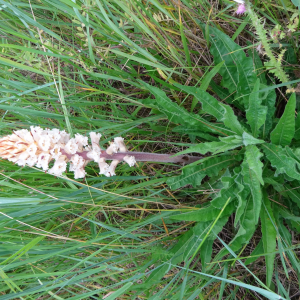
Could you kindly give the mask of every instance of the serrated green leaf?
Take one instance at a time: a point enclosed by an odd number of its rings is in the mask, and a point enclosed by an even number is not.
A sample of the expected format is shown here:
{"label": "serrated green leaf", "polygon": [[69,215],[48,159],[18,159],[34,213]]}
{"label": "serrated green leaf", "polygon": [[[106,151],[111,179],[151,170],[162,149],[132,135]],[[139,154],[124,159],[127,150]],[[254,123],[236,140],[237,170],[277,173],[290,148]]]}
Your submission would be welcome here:
{"label": "serrated green leaf", "polygon": [[248,185],[251,191],[253,204],[253,219],[254,225],[256,225],[258,221],[261,207],[262,199],[262,194],[259,180],[255,173],[249,166],[246,160],[244,160],[242,164],[242,171],[243,179],[244,183]]}
{"label": "serrated green leaf", "polygon": [[224,138],[220,138],[221,142],[209,142],[201,143],[195,146],[193,146],[185,150],[178,153],[177,154],[177,155],[189,153],[196,152],[196,153],[205,154],[209,152],[215,154],[223,152],[239,147],[243,145],[242,138],[237,136],[231,136]]}
{"label": "serrated green leaf", "polygon": [[173,102],[166,96],[165,92],[158,88],[151,86],[144,82],[139,80],[139,82],[149,90],[155,97],[155,99],[148,100],[152,102],[151,105],[155,104],[159,110],[166,115],[168,119],[172,122],[181,124],[188,128],[194,128],[192,129],[205,132],[216,133],[220,134],[223,136],[227,136],[232,134],[232,131],[224,128],[208,121],[195,114],[191,113],[187,111],[182,107]]}
{"label": "serrated green leaf", "polygon": [[246,132],[244,132],[242,136],[243,140],[243,144],[246,146],[251,145],[261,144],[265,142],[264,141],[259,139],[254,138],[254,137]]}
{"label": "serrated green leaf", "polygon": [[284,146],[289,145],[295,133],[295,117],[296,97],[294,92],[289,99],[283,114],[275,128],[271,133],[270,138],[271,136],[271,142],[276,145],[279,145]]}
{"label": "serrated green leaf", "polygon": [[[266,283],[268,287],[270,287],[272,279],[274,268],[274,263],[276,247],[276,237],[277,233],[275,227],[275,221],[272,210],[271,205],[266,192],[264,192],[263,199],[263,206],[260,213],[261,223],[262,238],[264,251],[267,255],[265,255],[266,267]],[[267,254],[271,252],[273,254]]]}
{"label": "serrated green leaf", "polygon": [[287,174],[290,177],[299,180],[300,176],[300,174],[297,170],[296,167],[297,163],[294,159],[287,155],[285,149],[280,146],[278,146],[271,144],[263,144],[262,146],[265,154],[267,158],[270,162],[272,166],[272,167],[276,168],[275,176],[276,176],[283,173]]}
{"label": "serrated green leaf", "polygon": [[253,136],[257,138],[259,131],[260,127],[265,123],[267,111],[267,107],[262,105],[261,106],[262,99],[260,99],[260,96],[258,92],[260,87],[260,82],[258,78],[257,80],[252,93],[250,94],[249,99],[249,105],[247,110],[246,111],[246,115],[247,119],[252,131]]}
{"label": "serrated green leaf", "polygon": [[220,209],[224,206],[228,198],[234,199],[236,194],[240,188],[235,181],[236,175],[233,177],[229,177],[225,172],[225,174],[221,179],[222,184],[223,182],[223,186],[220,191],[217,195],[211,202],[211,206]]}
{"label": "serrated green leaf", "polygon": [[241,135],[244,131],[236,116],[235,116],[232,108],[231,107],[220,102],[208,93],[198,88],[188,86],[184,86],[176,83],[174,85],[189,94],[191,94],[202,103],[202,109],[209,114],[215,117],[219,121],[224,123],[226,127],[231,129],[233,134],[237,134]]}
{"label": "serrated green leaf", "polygon": [[[256,215],[256,211],[252,197],[249,197],[246,203],[245,209],[243,214],[240,220],[240,226],[238,231],[236,235],[229,245],[230,247],[233,251],[237,251],[245,244],[249,242],[254,233],[256,229]],[[228,253],[225,249],[220,255],[221,256],[226,255],[223,253]]]}
{"label": "serrated green leaf", "polygon": [[260,181],[261,185],[265,185],[264,184],[262,176],[262,172],[263,164],[260,160],[260,159],[263,155],[255,145],[250,145],[246,147],[245,157],[249,167],[255,174],[259,181]]}
{"label": "serrated green leaf", "polygon": [[167,184],[169,185],[171,189],[177,189],[188,184],[195,186],[200,185],[202,180],[206,176],[215,176],[222,170],[235,163],[242,158],[241,154],[236,156],[228,156],[212,157],[205,161],[199,165],[193,166],[188,166],[183,169],[182,175],[171,178],[167,180]]}
{"label": "serrated green leaf", "polygon": [[253,69],[253,61],[251,57],[247,57],[242,48],[231,40],[231,38],[219,30],[210,26],[209,29],[211,46],[210,50],[214,58],[214,63],[218,64],[222,61],[224,61],[224,65],[219,72],[222,76],[222,80],[221,84],[229,90],[230,94],[237,92],[235,97],[239,102],[247,105],[249,101],[248,99],[251,92],[254,84],[256,80],[256,75]]}

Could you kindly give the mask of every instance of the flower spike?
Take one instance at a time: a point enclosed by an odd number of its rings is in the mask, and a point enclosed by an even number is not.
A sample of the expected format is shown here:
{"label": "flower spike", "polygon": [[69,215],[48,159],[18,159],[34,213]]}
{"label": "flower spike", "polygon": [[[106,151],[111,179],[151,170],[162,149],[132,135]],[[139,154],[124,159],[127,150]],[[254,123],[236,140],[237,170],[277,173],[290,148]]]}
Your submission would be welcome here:
{"label": "flower spike", "polygon": [[[203,158],[201,157],[183,155],[173,156],[173,154],[160,154],[128,151],[126,146],[122,137],[116,137],[106,150],[101,149],[99,143],[101,137],[101,133],[90,132],[91,145],[88,144],[88,137],[76,133],[75,138],[70,138],[70,135],[63,131],[56,129],[43,129],[38,126],[31,126],[30,131],[25,129],[20,130],[16,130],[13,134],[0,138],[0,157],[8,160],[22,166],[26,165],[31,167],[35,166],[42,169],[50,174],[57,176],[61,176],[67,169],[67,164],[69,163],[69,171],[74,172],[74,179],[84,178],[86,174],[85,167],[91,160],[99,164],[100,173],[108,177],[116,175],[115,171],[118,164],[123,161],[132,167],[136,164],[136,161],[168,163],[181,163],[188,164]],[[54,160],[54,165],[49,167],[49,163]],[[111,160],[110,166],[106,161]]]}

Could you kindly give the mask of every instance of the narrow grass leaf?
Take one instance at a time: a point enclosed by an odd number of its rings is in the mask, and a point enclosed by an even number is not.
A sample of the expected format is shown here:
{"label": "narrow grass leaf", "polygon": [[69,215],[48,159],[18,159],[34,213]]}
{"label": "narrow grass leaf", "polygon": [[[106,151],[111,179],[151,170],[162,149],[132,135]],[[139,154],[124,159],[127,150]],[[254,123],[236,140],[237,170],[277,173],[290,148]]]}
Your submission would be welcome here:
{"label": "narrow grass leaf", "polygon": [[127,283],[123,286],[117,290],[112,293],[112,294],[107,297],[104,298],[107,300],[113,300],[120,296],[122,296],[133,284],[133,282],[129,282]]}
{"label": "narrow grass leaf", "polygon": [[3,57],[0,57],[0,63],[7,66],[19,69],[24,70],[35,73],[46,76],[50,76],[51,75],[47,73],[39,70],[35,68],[27,66],[17,62],[11,60]]}

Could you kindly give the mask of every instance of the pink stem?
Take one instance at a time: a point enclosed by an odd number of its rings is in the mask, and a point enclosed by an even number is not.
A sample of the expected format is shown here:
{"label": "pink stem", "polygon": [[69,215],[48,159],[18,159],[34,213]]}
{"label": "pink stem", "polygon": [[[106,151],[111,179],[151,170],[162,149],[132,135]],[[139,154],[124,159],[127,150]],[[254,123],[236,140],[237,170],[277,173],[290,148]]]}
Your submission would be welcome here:
{"label": "pink stem", "polygon": [[[134,156],[136,161],[147,162],[152,162],[175,163],[183,163],[188,164],[199,160],[203,158],[204,157],[199,156],[177,155],[179,156],[171,157],[176,154],[160,154],[141,152],[127,151],[129,152],[120,152],[110,155],[105,152],[105,150],[101,150],[101,157],[102,157],[108,160],[117,160],[122,161],[125,156]],[[87,153],[86,151],[78,153],[77,154],[81,156],[86,160],[90,160],[91,159],[87,157]],[[67,156],[69,160],[74,155],[68,154],[63,150],[61,150],[63,154]]]}

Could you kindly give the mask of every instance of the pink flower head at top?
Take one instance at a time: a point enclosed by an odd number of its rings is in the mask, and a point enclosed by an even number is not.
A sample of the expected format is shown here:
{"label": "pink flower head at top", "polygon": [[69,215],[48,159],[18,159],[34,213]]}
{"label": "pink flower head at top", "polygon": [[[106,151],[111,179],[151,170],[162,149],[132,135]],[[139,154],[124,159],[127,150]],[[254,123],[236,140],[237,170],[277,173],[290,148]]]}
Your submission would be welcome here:
{"label": "pink flower head at top", "polygon": [[246,11],[246,6],[244,0],[233,0],[239,4],[239,5],[236,11],[236,14],[239,15],[244,14]]}

